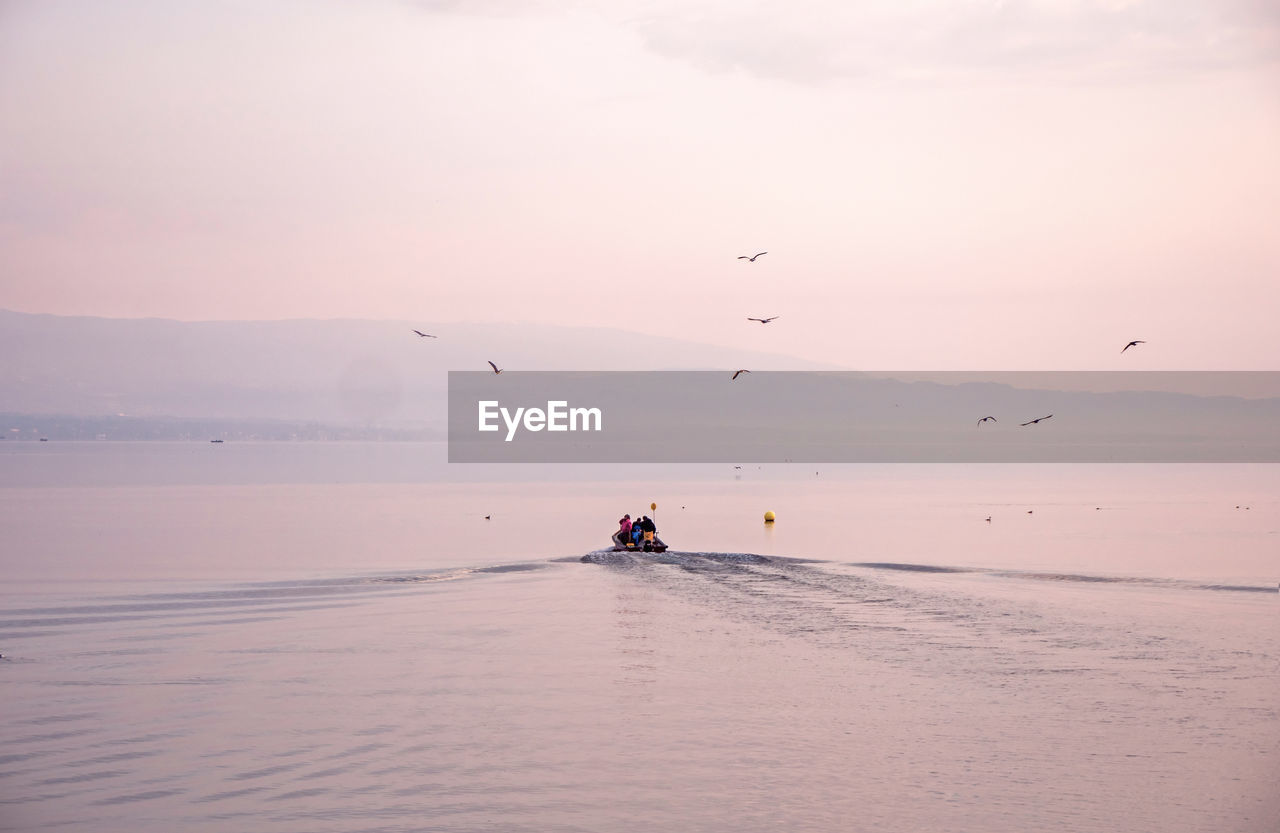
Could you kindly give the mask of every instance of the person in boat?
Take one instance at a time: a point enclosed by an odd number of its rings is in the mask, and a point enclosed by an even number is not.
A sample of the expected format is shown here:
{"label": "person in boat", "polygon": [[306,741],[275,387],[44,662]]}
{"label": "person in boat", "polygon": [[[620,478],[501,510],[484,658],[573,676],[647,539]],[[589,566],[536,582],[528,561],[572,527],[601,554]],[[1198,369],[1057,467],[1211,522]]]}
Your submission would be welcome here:
{"label": "person in boat", "polygon": [[628,546],[632,543],[633,524],[630,515],[626,514],[619,522],[620,526],[619,532],[617,533],[616,540]]}
{"label": "person in boat", "polygon": [[642,532],[644,543],[644,547],[646,551],[651,550],[653,546],[656,533],[656,526],[648,516],[642,516],[638,522],[638,524]]}
{"label": "person in boat", "polygon": [[643,528],[638,520],[633,523],[631,539],[634,545],[639,545],[643,537]]}

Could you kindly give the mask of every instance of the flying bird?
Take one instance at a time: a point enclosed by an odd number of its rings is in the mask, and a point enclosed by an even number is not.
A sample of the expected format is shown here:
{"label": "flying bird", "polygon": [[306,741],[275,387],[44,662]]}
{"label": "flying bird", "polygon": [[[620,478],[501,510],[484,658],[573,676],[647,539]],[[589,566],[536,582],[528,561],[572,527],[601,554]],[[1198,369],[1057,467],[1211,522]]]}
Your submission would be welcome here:
{"label": "flying bird", "polygon": [[1125,345],[1121,352],[1125,352],[1128,349],[1137,345],[1147,343],[1142,340],[1134,340]]}
{"label": "flying bird", "polygon": [[485,515],[484,518],[486,520],[491,520],[491,515]]}
{"label": "flying bird", "polygon": [[731,377],[731,381],[737,379],[740,374],[746,373],[750,373],[750,370],[742,369],[738,369],[740,370],[735,371]]}
{"label": "flying bird", "polygon": [[1051,414],[1046,416],[1034,419],[1028,422],[1020,424],[1023,427],[1038,423],[1043,420],[1050,419],[1053,415]]}
{"label": "flying bird", "polygon": [[763,324],[767,324],[781,316],[774,316],[767,318],[759,318],[747,317],[747,321],[757,321]]}
{"label": "flying bird", "polygon": [[987,421],[998,422],[995,417],[991,416],[986,416],[978,420],[977,424],[980,425]]}
{"label": "flying bird", "polygon": [[414,329],[413,332],[417,334],[419,337],[430,338],[438,338],[438,336],[433,335],[424,333],[418,330]]}
{"label": "flying bird", "polygon": [[499,374],[504,371],[500,368],[493,362],[488,360],[488,364],[492,367],[494,374]]}
{"label": "flying bird", "polygon": [[740,256],[736,259],[745,259],[749,261],[749,262],[753,262],[760,256],[768,253],[766,252],[760,252],[752,256]]}

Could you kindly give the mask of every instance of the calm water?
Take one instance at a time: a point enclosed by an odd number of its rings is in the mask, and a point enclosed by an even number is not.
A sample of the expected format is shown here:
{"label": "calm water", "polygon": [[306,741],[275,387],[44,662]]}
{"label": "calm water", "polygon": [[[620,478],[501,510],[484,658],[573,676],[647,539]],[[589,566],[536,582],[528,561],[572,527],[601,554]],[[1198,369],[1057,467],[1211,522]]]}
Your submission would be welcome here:
{"label": "calm water", "polygon": [[[1280,470],[1262,466],[968,467],[693,467],[682,469],[447,467],[436,445],[14,443],[0,448],[0,654],[5,716],[0,733],[0,829],[372,831],[890,830],[1276,831],[1280,826]],[[651,501],[671,553],[661,558],[597,553],[622,513],[644,511]],[[780,517],[772,529],[759,521],[766,508]]]}

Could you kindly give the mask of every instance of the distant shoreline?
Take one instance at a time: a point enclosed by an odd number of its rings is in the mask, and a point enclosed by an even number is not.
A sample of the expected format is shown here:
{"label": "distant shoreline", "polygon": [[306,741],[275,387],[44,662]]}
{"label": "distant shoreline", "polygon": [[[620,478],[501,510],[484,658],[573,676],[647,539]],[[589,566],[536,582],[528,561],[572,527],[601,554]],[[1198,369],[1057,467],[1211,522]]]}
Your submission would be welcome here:
{"label": "distant shoreline", "polygon": [[197,418],[193,417],[89,416],[45,414],[0,413],[0,432],[5,442],[72,441],[102,442],[107,441],[241,441],[317,442],[340,441],[427,442],[447,440],[447,432],[424,425],[370,426],[336,425],[313,422],[282,420]]}

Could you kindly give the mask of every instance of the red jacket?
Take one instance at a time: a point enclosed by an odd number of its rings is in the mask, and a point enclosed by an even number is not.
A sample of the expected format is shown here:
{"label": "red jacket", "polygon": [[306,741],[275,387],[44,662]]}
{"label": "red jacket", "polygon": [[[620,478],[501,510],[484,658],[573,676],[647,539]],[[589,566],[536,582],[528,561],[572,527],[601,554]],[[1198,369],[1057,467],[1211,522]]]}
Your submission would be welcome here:
{"label": "red jacket", "polygon": [[620,532],[625,535],[630,534],[632,527],[632,521],[628,518],[624,518],[619,521],[620,525]]}

